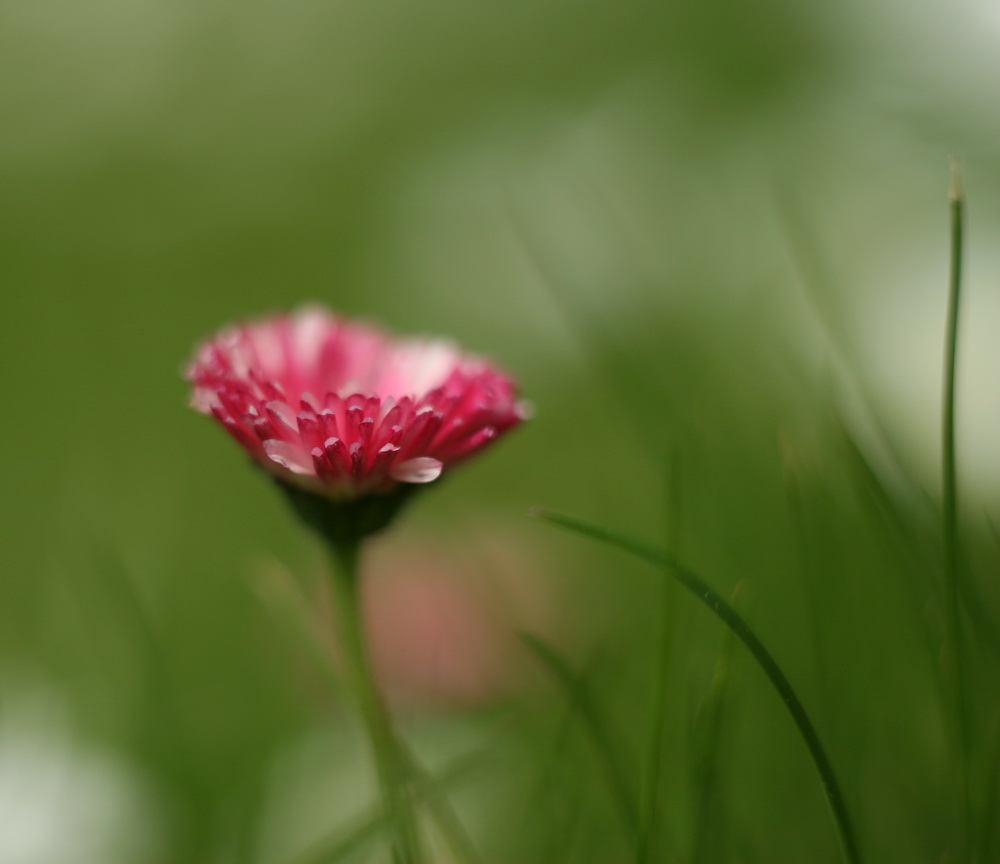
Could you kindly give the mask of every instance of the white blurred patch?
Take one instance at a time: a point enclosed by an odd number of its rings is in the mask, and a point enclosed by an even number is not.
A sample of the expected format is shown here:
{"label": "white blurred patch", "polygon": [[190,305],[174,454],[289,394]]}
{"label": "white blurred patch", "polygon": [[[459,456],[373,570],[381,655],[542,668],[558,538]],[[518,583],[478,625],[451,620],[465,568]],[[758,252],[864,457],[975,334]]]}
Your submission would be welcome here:
{"label": "white blurred patch", "polygon": [[413,394],[420,395],[442,384],[456,366],[461,355],[454,343],[438,339],[417,339],[404,342],[398,349],[391,368],[391,372],[384,384],[390,392],[398,396]]}
{"label": "white blurred patch", "polygon": [[150,797],[130,766],[114,754],[83,744],[73,735],[64,703],[53,690],[7,677],[0,685],[5,697],[0,708],[0,864],[129,864],[154,858]]}
{"label": "white blurred patch", "polygon": [[[867,294],[859,304],[857,328],[864,366],[878,400],[881,417],[908,457],[918,465],[924,484],[935,489],[940,474],[943,355],[947,297],[946,238],[911,247],[908,257],[893,258],[880,273],[869,276],[880,288]],[[1000,504],[1000,358],[1000,339],[996,338],[1000,320],[1000,256],[979,244],[966,249],[966,269],[960,314],[957,405],[957,454],[961,492],[989,506]]]}
{"label": "white blurred patch", "polygon": [[297,310],[293,319],[296,360],[300,369],[309,369],[315,367],[318,362],[321,351],[324,346],[333,322],[330,315],[322,308],[318,306],[307,306]]}

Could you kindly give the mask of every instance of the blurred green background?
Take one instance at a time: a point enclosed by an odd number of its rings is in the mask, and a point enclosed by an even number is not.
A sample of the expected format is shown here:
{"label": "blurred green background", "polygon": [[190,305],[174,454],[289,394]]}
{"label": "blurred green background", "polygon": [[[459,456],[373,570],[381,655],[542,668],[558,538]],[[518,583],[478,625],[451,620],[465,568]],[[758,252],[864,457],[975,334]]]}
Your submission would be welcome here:
{"label": "blurred green background", "polygon": [[[402,561],[444,547],[475,575],[518,595],[511,618],[561,645],[612,719],[635,790],[649,734],[659,591],[656,572],[525,517],[539,503],[672,547],[746,614],[801,692],[835,760],[869,860],[910,862],[957,854],[961,823],[937,661],[942,636],[937,441],[947,262],[947,159],[960,156],[971,204],[961,369],[959,442],[964,526],[975,590],[969,654],[980,848],[1000,857],[988,816],[997,759],[997,553],[989,522],[1000,506],[998,362],[1000,179],[1000,14],[991,3],[601,2],[215,2],[8,0],[0,5],[0,273],[7,426],[2,455],[4,564],[0,578],[0,864],[332,861],[319,848],[371,800],[367,759],[349,712],[283,622],[280,597],[318,572],[320,554],[259,474],[213,424],[187,409],[182,371],[194,345],[226,322],[315,302],[404,331],[446,335],[510,368],[538,412],[530,424],[417,502],[387,540]],[[747,658],[690,597],[675,597],[655,861],[839,861],[837,843],[813,769],[780,703]],[[433,765],[467,752],[483,754],[454,799],[488,862],[631,861],[600,766],[559,688],[512,637],[501,649],[515,683],[461,705],[416,700],[405,712],[406,732]],[[381,849],[364,846],[350,860],[380,860]]]}

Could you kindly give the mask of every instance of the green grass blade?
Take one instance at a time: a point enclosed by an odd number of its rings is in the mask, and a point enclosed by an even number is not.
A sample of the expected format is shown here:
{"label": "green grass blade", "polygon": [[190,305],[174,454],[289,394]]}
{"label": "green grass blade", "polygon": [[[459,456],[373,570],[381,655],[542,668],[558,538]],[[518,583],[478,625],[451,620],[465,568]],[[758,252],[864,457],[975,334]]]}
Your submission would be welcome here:
{"label": "green grass blade", "polygon": [[346,860],[353,854],[378,838],[388,827],[387,820],[373,807],[372,813],[363,819],[353,828],[341,837],[325,841],[302,856],[293,860],[292,864],[337,864]]}
{"label": "green grass blade", "polygon": [[573,670],[565,659],[547,643],[531,633],[520,631],[519,636],[527,646],[549,670],[566,691],[571,703],[575,707],[584,723],[607,774],[609,787],[631,841],[635,844],[639,826],[638,808],[627,778],[623,759],[616,744],[609,723],[593,699],[585,683]]}
{"label": "green grass blade", "polygon": [[996,861],[1000,850],[1000,833],[994,816],[1000,807],[1000,722],[995,727],[991,751],[987,763],[986,788],[983,797],[978,831],[977,846],[979,856],[977,860],[981,862]]}
{"label": "green grass blade", "polygon": [[305,650],[311,663],[335,696],[342,699],[348,698],[340,673],[335,669],[330,646],[324,642],[314,619],[313,605],[291,574],[282,568],[275,566],[263,570],[252,580],[251,587],[255,595],[285,637],[298,644]]}
{"label": "green grass blade", "polygon": [[949,581],[949,604],[957,622],[958,601],[959,559],[957,521],[957,485],[955,431],[958,331],[961,291],[964,200],[959,182],[957,164],[952,162],[951,188],[949,193],[951,226],[951,251],[942,400],[942,512],[946,568]]}
{"label": "green grass blade", "polygon": [[942,529],[944,549],[946,638],[945,663],[949,681],[954,734],[955,763],[963,823],[963,847],[968,852],[975,834],[969,774],[970,749],[961,620],[962,577],[958,525],[958,504],[956,443],[955,439],[958,338],[961,295],[964,218],[964,199],[960,182],[958,164],[953,159],[949,195],[950,227],[950,265],[942,398]]}
{"label": "green grass blade", "polygon": [[598,526],[576,517],[536,506],[529,513],[530,517],[562,527],[625,551],[657,567],[665,567],[667,562],[665,553],[650,544],[609,529]]}
{"label": "green grass blade", "polygon": [[405,752],[414,789],[418,797],[424,801],[443,838],[448,846],[452,861],[456,864],[481,864],[481,858],[471,838],[452,807],[439,782],[410,749]]}
{"label": "green grass blade", "polygon": [[618,399],[641,441],[651,454],[659,455],[662,443],[658,428],[654,429],[635,414],[635,406],[647,403],[657,387],[648,380],[652,373],[649,367],[637,362],[624,339],[609,326],[607,318],[584,291],[574,289],[571,278],[562,270],[552,254],[547,252],[523,219],[512,213],[511,224],[526,256],[573,336],[584,350],[585,356],[594,358],[598,374],[603,376],[613,398]]}
{"label": "green grass blade", "polygon": [[[693,779],[696,785],[695,831],[691,857],[693,864],[714,860],[711,855],[710,839],[715,833],[715,814],[709,812],[718,787],[720,756],[720,746],[725,718],[727,697],[732,677],[733,655],[735,644],[735,635],[731,629],[727,629],[716,661],[710,686],[695,727],[692,745],[694,752],[695,767]],[[732,597],[734,603],[739,589],[738,585]]]}
{"label": "green grass blade", "polygon": [[537,508],[531,512],[534,517],[626,551],[662,570],[667,571],[712,611],[744,644],[780,696],[801,735],[819,775],[840,837],[845,859],[850,864],[859,864],[861,856],[847,808],[831,762],[805,709],[787,678],[774,658],[742,617],[718,594],[698,576],[665,553],[645,543],[568,515]]}
{"label": "green grass blade", "polygon": [[[311,623],[307,603],[290,574],[269,575],[269,579],[259,581],[257,593],[265,603],[279,613],[275,616],[286,631],[301,642],[333,691],[340,696],[345,695],[343,683],[333,666],[333,658]],[[425,802],[446,843],[456,864],[479,864],[479,856],[470,838],[451,807],[437,780],[407,747],[401,745],[408,772],[418,797]],[[332,857],[318,860],[339,861],[372,837],[371,832],[384,826],[384,820],[379,820],[378,825],[373,827],[369,820],[337,842],[323,853]]]}
{"label": "green grass blade", "polygon": [[[667,713],[667,693],[670,676],[676,612],[676,586],[672,579],[663,579],[662,583],[658,621],[657,645],[652,686],[653,702],[640,805],[640,827],[634,864],[646,864],[654,858],[654,838],[660,809]],[[676,552],[677,546],[677,527],[680,523],[680,499],[679,462],[675,452],[671,460],[672,469],[666,484],[669,514],[666,533],[668,546]]]}
{"label": "green grass blade", "polygon": [[[581,809],[580,784],[572,784],[560,787],[558,774],[568,751],[571,733],[577,722],[578,713],[574,705],[567,703],[539,766],[534,787],[525,797],[523,814],[520,820],[520,829],[514,834],[522,842],[531,834],[539,834],[542,845],[533,859],[558,864],[569,859]],[[560,814],[553,813],[553,801],[562,805]],[[546,830],[538,832],[538,825],[544,825]],[[581,676],[586,679],[589,673],[586,669]],[[532,849],[529,843],[520,848]]]}

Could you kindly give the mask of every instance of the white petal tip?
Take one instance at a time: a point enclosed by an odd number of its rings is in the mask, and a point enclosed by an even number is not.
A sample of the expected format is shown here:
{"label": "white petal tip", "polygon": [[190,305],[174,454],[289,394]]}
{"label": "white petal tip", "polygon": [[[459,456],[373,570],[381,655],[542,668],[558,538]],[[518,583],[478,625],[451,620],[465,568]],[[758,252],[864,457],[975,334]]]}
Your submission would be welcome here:
{"label": "white petal tip", "polygon": [[390,472],[390,476],[397,481],[409,483],[428,483],[437,479],[442,471],[443,463],[430,457],[417,457],[395,465]]}
{"label": "white petal tip", "polygon": [[208,415],[212,413],[212,409],[217,406],[221,407],[221,403],[217,395],[216,391],[208,388],[199,387],[194,390],[190,404],[196,410],[204,414]]}
{"label": "white petal tip", "polygon": [[263,447],[269,459],[276,464],[295,474],[306,475],[315,473],[311,457],[301,448],[283,441],[275,440],[268,440],[263,442]]}

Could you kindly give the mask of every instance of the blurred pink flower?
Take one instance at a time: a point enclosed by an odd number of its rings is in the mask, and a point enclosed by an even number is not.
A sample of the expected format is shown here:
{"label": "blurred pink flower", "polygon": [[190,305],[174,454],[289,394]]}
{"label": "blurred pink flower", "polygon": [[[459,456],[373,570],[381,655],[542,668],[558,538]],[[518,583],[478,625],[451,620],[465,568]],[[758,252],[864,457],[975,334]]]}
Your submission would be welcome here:
{"label": "blurred pink flower", "polygon": [[386,495],[403,484],[425,484],[438,478],[442,471],[480,450],[527,416],[511,379],[479,357],[465,354],[450,342],[423,338],[393,339],[375,327],[338,318],[324,309],[312,307],[287,315],[227,328],[199,347],[186,376],[194,384],[192,406],[215,417],[258,463],[290,485],[335,501],[348,501],[364,495]]}
{"label": "blurred pink flower", "polygon": [[551,635],[561,627],[551,588],[535,553],[515,532],[500,531],[494,526],[463,524],[459,544],[433,540],[424,533],[400,537],[370,548],[370,577],[363,584],[364,615],[376,672],[382,687],[393,702],[413,706],[450,708],[471,707],[504,698],[521,687],[523,648],[516,634],[520,628]]}

